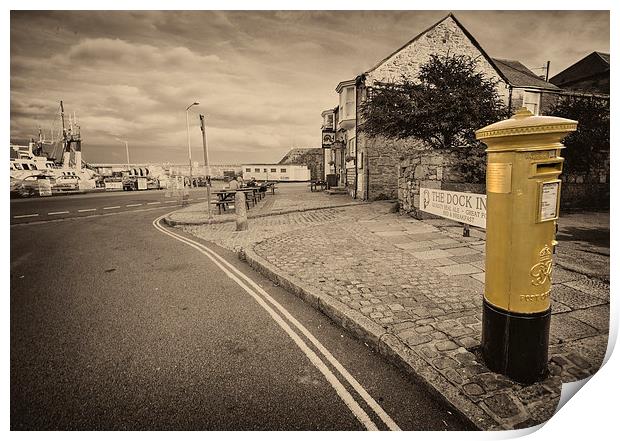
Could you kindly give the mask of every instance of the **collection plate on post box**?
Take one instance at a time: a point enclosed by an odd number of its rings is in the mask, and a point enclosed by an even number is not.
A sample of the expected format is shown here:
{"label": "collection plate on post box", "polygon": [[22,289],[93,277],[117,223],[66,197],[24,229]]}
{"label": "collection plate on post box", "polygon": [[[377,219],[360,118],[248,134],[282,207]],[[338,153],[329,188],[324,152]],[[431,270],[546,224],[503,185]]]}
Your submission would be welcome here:
{"label": "collection plate on post box", "polygon": [[489,163],[487,167],[487,191],[494,193],[510,193],[511,191],[512,163]]}
{"label": "collection plate on post box", "polygon": [[551,181],[543,182],[540,185],[540,191],[539,196],[540,200],[538,218],[538,222],[542,222],[557,219],[559,214],[558,211],[559,202],[560,180],[555,180]]}

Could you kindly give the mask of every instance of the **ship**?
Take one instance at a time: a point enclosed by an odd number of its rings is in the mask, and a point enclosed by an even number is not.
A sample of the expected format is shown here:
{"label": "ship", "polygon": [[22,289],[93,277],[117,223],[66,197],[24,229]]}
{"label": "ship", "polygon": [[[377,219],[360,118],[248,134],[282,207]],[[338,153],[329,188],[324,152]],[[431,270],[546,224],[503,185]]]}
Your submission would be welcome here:
{"label": "ship", "polygon": [[12,191],[24,185],[25,181],[36,179],[48,181],[54,191],[55,187],[64,190],[84,190],[95,189],[100,178],[96,170],[82,159],[82,142],[79,125],[75,116],[69,118],[69,124],[66,124],[64,106],[63,101],[60,101],[60,111],[61,131],[58,139],[54,139],[53,129],[52,138],[49,142],[44,139],[41,128],[39,129],[38,140],[31,139],[27,145],[10,144],[10,167],[11,187]]}

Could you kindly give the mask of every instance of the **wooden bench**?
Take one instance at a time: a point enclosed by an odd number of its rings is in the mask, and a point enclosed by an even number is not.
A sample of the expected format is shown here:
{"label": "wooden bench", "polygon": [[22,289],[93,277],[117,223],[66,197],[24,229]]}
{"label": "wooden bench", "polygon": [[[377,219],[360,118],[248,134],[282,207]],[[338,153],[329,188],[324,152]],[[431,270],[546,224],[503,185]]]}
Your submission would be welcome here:
{"label": "wooden bench", "polygon": [[222,211],[226,211],[229,201],[221,201],[217,200],[219,201],[212,201],[211,204],[213,204],[217,206],[218,210],[218,214],[222,214]]}
{"label": "wooden bench", "polygon": [[276,186],[276,182],[267,182],[262,185],[262,189],[261,191],[266,194],[266,192],[268,189],[270,190],[272,195],[276,194],[275,193]]}
{"label": "wooden bench", "polygon": [[327,187],[327,183],[326,181],[318,180],[313,180],[315,181],[311,181],[310,186],[312,192],[317,191],[318,191],[318,187],[321,187],[321,190],[325,190]]}
{"label": "wooden bench", "polygon": [[[218,214],[222,214],[222,211],[226,212],[229,203],[233,203],[234,205],[234,200],[229,200],[221,201],[217,200],[219,201],[212,201],[211,204],[217,205],[218,209]],[[247,198],[245,199],[246,207],[249,211],[250,208],[250,200]]]}

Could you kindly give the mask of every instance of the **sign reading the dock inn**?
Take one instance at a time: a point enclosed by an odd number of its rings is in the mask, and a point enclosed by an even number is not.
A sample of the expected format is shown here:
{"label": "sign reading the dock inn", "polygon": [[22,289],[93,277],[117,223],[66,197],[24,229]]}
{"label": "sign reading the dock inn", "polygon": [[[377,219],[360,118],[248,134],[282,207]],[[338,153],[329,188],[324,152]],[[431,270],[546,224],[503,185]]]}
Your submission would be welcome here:
{"label": "sign reading the dock inn", "polygon": [[486,228],[486,195],[480,194],[450,191],[436,189],[420,188],[420,209],[425,212],[477,227]]}

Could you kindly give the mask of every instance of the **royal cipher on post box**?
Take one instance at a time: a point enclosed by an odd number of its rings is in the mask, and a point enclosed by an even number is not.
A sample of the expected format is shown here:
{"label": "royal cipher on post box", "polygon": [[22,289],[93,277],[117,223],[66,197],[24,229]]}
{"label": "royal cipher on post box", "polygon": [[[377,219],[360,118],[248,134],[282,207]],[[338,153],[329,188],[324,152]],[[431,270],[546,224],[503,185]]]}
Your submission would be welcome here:
{"label": "royal cipher on post box", "polygon": [[487,366],[492,370],[506,375],[519,382],[532,383],[544,377],[546,373],[551,312],[550,304],[552,261],[555,243],[555,228],[559,213],[561,182],[559,178],[563,168],[562,139],[577,128],[577,121],[547,116],[535,116],[525,108],[521,108],[509,119],[495,123],[476,131],[476,137],[487,145],[487,204],[485,286],[483,306],[482,353]]}

